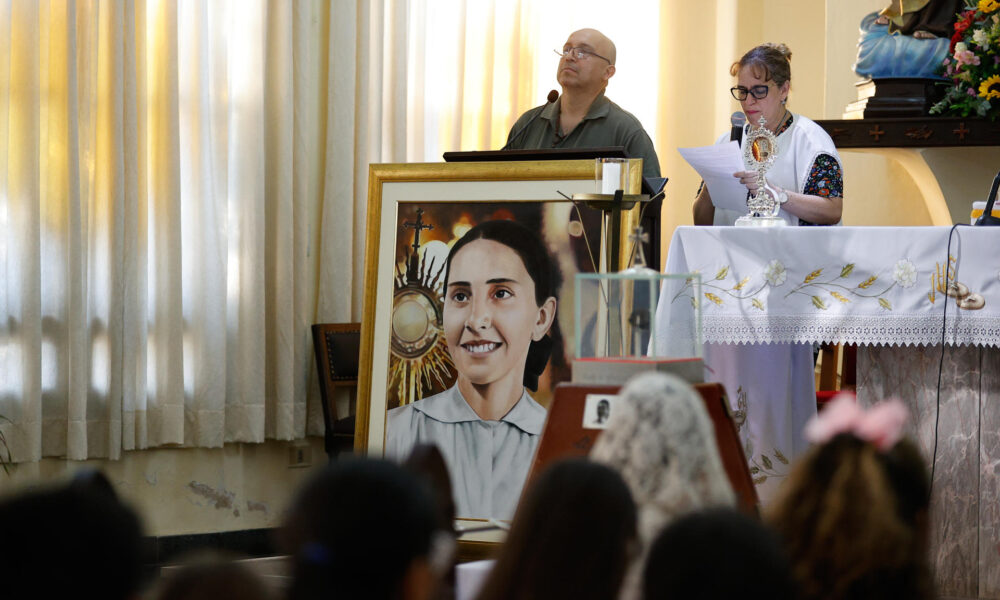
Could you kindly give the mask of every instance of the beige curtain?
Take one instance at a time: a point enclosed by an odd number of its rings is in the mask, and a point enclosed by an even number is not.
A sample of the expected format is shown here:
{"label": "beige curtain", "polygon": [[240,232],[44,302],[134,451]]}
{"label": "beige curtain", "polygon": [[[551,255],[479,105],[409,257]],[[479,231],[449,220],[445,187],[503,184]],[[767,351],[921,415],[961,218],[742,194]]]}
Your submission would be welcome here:
{"label": "beige curtain", "polygon": [[[321,19],[328,31],[324,36],[326,45],[318,50],[324,57],[323,93],[318,108],[317,122],[324,123],[325,134],[314,158],[318,160],[316,187],[322,201],[311,227],[318,244],[316,322],[360,322],[362,310],[366,216],[369,164],[420,160],[406,153],[407,26],[408,10],[405,2],[355,0],[351,2],[334,2],[332,7],[321,2],[328,18]],[[322,416],[317,401],[309,404],[309,434],[322,434]],[[346,392],[336,399],[342,415],[348,410],[348,397]],[[297,127],[308,128],[314,125],[303,119]],[[315,374],[306,381],[314,388]],[[310,345],[306,351],[311,360],[312,350]]]}
{"label": "beige curtain", "polygon": [[[576,0],[572,6],[547,0],[410,0],[408,21],[407,160],[439,161],[444,151],[500,149],[505,143],[511,126],[523,112],[544,102],[548,91],[559,87],[555,76],[559,58],[552,50],[562,47],[570,32],[590,26],[601,30],[618,44],[618,71],[608,86],[608,96],[640,119],[651,136],[656,131],[657,101],[662,46],[660,13],[667,0],[633,0],[610,8],[606,0]],[[690,9],[690,2],[684,5],[689,13],[701,14]],[[678,83],[669,82],[671,91]]]}
{"label": "beige curtain", "polygon": [[550,52],[575,28],[597,25],[619,40],[619,56],[633,57],[615,78],[614,99],[632,109],[648,94],[649,50],[629,50],[630,38],[656,44],[655,2],[645,0],[609,16],[599,0],[581,0],[572,16],[543,0],[0,0],[0,142],[0,416],[0,427],[19,462],[49,456],[117,458],[123,450],[172,445],[216,447],[226,442],[289,439],[322,432],[309,327],[314,322],[355,322],[361,316],[368,167],[373,162],[439,161],[443,151],[500,148],[518,114],[540,102],[554,85],[557,57]]}
{"label": "beige curtain", "polygon": [[539,46],[538,0],[410,0],[409,46],[406,58],[410,66],[407,109],[408,160],[440,161],[443,151],[498,149],[504,145],[509,129],[523,111],[544,102],[544,93],[538,94],[536,79],[539,52],[552,52]]}
{"label": "beige curtain", "polygon": [[35,460],[43,456],[118,458],[122,450],[168,445],[219,446],[225,442],[294,438],[320,431],[317,408],[306,410],[315,385],[309,325],[317,321],[348,321],[360,317],[367,163],[406,159],[406,10],[403,4],[361,1],[285,0],[0,0],[0,141],[0,415],[16,461]]}

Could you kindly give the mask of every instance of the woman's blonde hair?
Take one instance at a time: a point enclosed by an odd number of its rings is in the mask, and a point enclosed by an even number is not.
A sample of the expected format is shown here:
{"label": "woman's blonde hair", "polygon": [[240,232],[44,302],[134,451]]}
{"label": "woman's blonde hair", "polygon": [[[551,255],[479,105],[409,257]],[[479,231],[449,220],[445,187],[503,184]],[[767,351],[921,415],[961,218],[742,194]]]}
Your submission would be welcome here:
{"label": "woman's blonde hair", "polygon": [[929,504],[929,484],[923,460],[914,444],[905,438],[885,453],[850,434],[840,434],[825,444],[812,448],[793,469],[766,516],[784,542],[802,599],[860,599],[890,597],[931,598],[933,589],[927,557],[927,512]]}
{"label": "woman's blonde hair", "polygon": [[765,43],[752,49],[742,56],[740,60],[733,63],[730,69],[731,76],[736,76],[743,67],[750,67],[753,73],[764,81],[773,80],[779,88],[791,79],[790,69],[791,51],[784,43]]}

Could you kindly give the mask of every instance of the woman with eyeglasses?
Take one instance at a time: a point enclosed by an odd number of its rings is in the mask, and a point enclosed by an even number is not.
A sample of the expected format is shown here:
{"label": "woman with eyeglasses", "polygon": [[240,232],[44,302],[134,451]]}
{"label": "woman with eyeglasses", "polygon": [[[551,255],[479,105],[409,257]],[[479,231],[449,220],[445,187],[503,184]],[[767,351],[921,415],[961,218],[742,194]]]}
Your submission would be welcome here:
{"label": "woman with eyeglasses", "polygon": [[[790,88],[790,50],[783,44],[768,43],[753,48],[731,67],[731,74],[737,78],[737,85],[731,89],[732,96],[739,101],[747,119],[745,133],[763,117],[767,128],[775,134],[778,145],[778,154],[765,179],[781,204],[779,215],[791,225],[830,225],[840,222],[843,206],[843,168],[833,142],[827,133],[809,118],[791,112],[786,105]],[[745,213],[715,207],[706,186],[702,185],[693,208],[695,225],[733,225],[736,219]],[[757,191],[756,172],[746,170],[734,174],[751,194]],[[730,135],[720,136],[717,143],[727,143]]]}
{"label": "woman with eyeglasses", "polygon": [[[790,52],[784,44],[765,44],[753,48],[730,68],[737,81],[731,92],[740,103],[748,121],[743,138],[748,136],[750,123],[757,125],[762,117],[765,127],[775,134],[778,153],[764,180],[781,205],[777,215],[791,225],[825,225],[839,223],[843,205],[843,169],[833,141],[816,123],[789,110],[786,105],[790,86]],[[813,348],[811,344],[776,343],[751,346],[705,343],[703,360],[715,369],[714,380],[723,384],[733,399],[733,408],[745,410],[746,418],[738,429],[757,484],[758,495],[765,504],[788,473],[788,464],[809,448],[801,433],[807,420],[816,414]],[[714,207],[707,188],[703,185],[694,204],[694,220],[697,225],[733,225],[745,212]],[[748,169],[734,174],[745,187],[745,194],[757,192],[756,174]],[[716,143],[728,143],[730,136],[727,132]]]}

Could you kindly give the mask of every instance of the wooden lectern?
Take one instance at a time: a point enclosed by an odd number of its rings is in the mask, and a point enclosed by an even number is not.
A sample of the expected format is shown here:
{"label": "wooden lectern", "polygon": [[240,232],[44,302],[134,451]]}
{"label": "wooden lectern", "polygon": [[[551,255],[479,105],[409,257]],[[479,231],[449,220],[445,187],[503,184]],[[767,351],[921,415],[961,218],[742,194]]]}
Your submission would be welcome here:
{"label": "wooden lectern", "polygon": [[[548,416],[528,478],[526,486],[552,461],[563,458],[587,456],[602,430],[584,428],[584,410],[587,396],[592,394],[613,395],[618,393],[622,386],[563,383],[557,386],[553,400],[548,409]],[[752,515],[758,515],[758,498],[738,434],[730,413],[728,401],[723,386],[717,383],[702,383],[694,386],[704,400],[706,410],[713,423],[717,444],[724,468],[735,493],[741,510]]]}

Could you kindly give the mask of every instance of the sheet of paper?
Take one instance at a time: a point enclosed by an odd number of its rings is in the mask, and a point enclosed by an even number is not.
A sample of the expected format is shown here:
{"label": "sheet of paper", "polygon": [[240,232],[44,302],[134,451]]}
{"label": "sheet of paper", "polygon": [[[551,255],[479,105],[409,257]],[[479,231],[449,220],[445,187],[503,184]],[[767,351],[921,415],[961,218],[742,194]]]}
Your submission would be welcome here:
{"label": "sheet of paper", "polygon": [[746,170],[737,141],[731,141],[724,144],[716,144],[710,146],[678,149],[682,156],[700,175],[708,187],[712,202],[716,207],[745,212],[747,189],[737,178],[733,177],[733,173]]}

